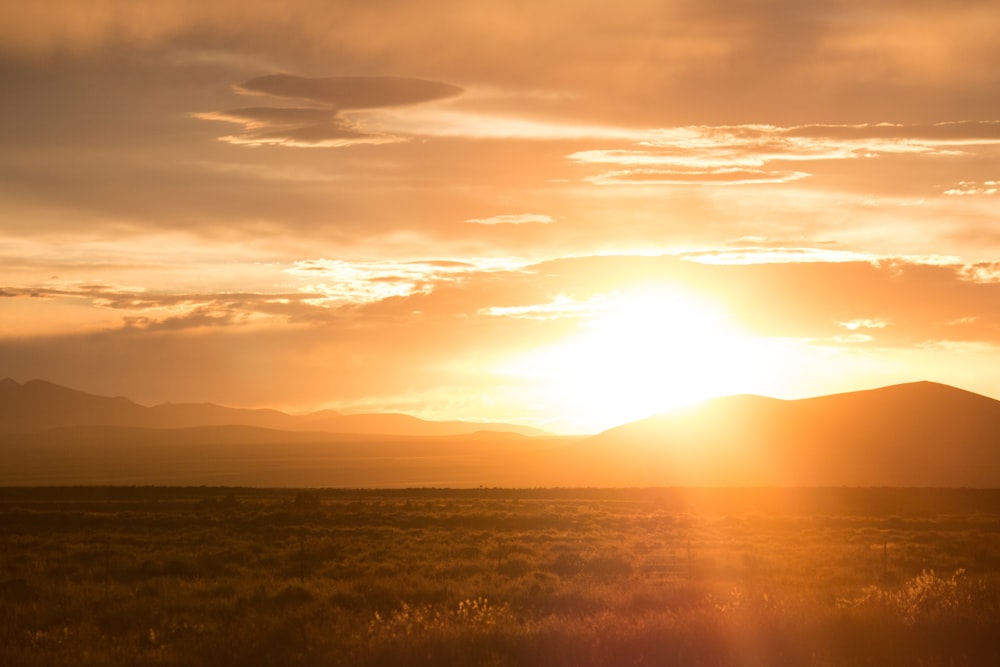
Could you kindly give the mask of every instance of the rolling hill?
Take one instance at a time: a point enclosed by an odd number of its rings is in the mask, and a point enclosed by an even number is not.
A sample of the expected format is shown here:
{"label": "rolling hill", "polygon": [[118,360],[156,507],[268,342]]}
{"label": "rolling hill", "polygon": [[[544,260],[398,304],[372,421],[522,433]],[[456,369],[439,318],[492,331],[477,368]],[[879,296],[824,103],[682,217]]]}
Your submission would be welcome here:
{"label": "rolling hill", "polygon": [[579,465],[604,470],[608,478],[669,485],[746,486],[951,486],[1000,487],[1000,401],[942,384],[919,382],[799,400],[782,400],[749,395],[725,397],[613,428],[590,439],[579,447]]}
{"label": "rolling hill", "polygon": [[162,404],[150,407],[140,405],[122,397],[113,398],[93,395],[41,380],[32,380],[22,384],[8,378],[0,381],[0,433],[31,433],[53,428],[87,426],[103,426],[166,429],[235,425],[290,431],[419,436],[442,436],[474,433],[481,430],[500,431],[532,436],[547,435],[544,431],[520,425],[453,421],[429,421],[402,414],[342,414],[329,409],[305,415],[290,415],[276,410],[231,408],[212,404]]}
{"label": "rolling hill", "polygon": [[0,485],[133,484],[257,486],[429,486],[612,487],[669,486],[737,487],[890,486],[927,487],[1000,487],[1000,401],[941,384],[921,382],[799,400],[785,400],[749,395],[720,398],[624,425],[587,438],[561,438],[518,427],[462,422],[428,422],[404,415],[344,415],[326,412],[298,417],[271,410],[239,410],[211,405],[142,406],[122,398],[98,397],[39,381],[20,384],[0,381]]}

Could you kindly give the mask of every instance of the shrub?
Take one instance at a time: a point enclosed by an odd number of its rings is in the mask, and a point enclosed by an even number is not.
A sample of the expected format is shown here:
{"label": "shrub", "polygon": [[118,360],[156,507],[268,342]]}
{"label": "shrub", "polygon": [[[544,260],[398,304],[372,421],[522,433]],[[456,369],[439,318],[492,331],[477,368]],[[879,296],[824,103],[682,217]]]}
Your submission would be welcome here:
{"label": "shrub", "polygon": [[982,580],[970,580],[966,575],[965,570],[960,568],[947,578],[940,577],[932,570],[925,570],[905,583],[897,590],[888,590],[874,585],[866,587],[860,596],[853,599],[840,601],[840,607],[880,612],[900,618],[909,624],[946,620],[959,620],[984,611],[995,611],[996,596]]}

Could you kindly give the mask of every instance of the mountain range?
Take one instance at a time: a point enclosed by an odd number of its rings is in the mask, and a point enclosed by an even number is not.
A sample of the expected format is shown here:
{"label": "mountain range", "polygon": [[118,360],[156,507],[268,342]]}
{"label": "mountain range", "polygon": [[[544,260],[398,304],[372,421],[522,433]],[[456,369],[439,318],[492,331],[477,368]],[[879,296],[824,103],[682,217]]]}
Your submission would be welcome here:
{"label": "mountain range", "polygon": [[123,398],[99,397],[38,380],[22,384],[4,379],[0,384],[0,485],[143,484],[252,486],[530,486],[661,486],[758,487],[857,486],[1000,487],[1000,401],[943,384],[920,382],[798,400],[742,395],[715,399],[620,426],[589,437],[560,437],[519,426],[465,422],[429,422],[405,415],[345,415],[328,410],[299,417],[272,410],[243,410],[207,404],[142,406]]}
{"label": "mountain range", "polygon": [[498,431],[536,436],[545,435],[544,431],[519,425],[453,421],[428,421],[404,414],[390,413],[343,414],[332,410],[325,410],[303,415],[291,415],[272,409],[240,409],[204,403],[164,404],[147,407],[121,397],[113,398],[93,395],[37,379],[22,384],[8,378],[0,381],[0,433],[29,433],[59,427],[100,426],[132,427],[156,429],[233,425],[250,426],[275,430],[367,434],[437,436],[468,434],[483,430]]}

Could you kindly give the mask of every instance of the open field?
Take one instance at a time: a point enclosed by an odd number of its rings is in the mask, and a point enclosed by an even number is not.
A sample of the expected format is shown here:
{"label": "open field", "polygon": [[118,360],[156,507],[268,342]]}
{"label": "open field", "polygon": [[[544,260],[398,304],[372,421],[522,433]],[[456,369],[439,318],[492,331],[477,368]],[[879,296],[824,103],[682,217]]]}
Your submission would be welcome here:
{"label": "open field", "polygon": [[499,489],[323,490],[119,487],[101,488],[0,489],[0,665],[551,665],[1000,665],[1000,491],[901,489],[726,490],[509,490]]}

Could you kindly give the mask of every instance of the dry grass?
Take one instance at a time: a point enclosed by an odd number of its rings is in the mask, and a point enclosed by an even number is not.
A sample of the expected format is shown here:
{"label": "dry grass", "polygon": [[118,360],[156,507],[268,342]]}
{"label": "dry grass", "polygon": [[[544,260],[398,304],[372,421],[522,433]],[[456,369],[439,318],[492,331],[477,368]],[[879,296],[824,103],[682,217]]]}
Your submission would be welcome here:
{"label": "dry grass", "polygon": [[731,491],[625,490],[313,491],[119,488],[0,490],[0,665],[443,665],[711,665],[1000,664],[1000,501],[998,492],[903,490]]}

